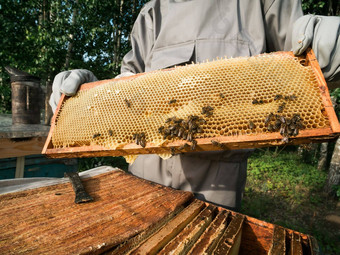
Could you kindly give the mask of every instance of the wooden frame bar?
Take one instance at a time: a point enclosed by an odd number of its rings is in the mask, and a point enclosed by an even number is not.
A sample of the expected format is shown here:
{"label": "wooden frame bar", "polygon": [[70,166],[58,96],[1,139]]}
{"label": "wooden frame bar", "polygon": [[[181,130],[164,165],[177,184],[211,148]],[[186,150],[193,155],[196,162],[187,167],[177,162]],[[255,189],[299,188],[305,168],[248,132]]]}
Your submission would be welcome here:
{"label": "wooden frame bar", "polygon": [[[52,141],[52,136],[54,129],[57,114],[64,100],[67,100],[67,97],[63,95],[60,100],[55,114],[52,119],[51,128],[44,147],[42,153],[52,158],[75,157],[90,157],[113,156],[118,156],[142,154],[156,154],[169,153],[172,147],[176,149],[187,142],[182,140],[171,142],[161,146],[157,146],[148,142],[144,148],[133,143],[119,147],[115,150],[101,146],[96,145],[79,147],[57,148],[53,148]],[[319,85],[320,93],[325,110],[324,113],[329,119],[330,126],[326,128],[306,130],[301,130],[298,136],[290,138],[289,145],[293,145],[307,143],[321,142],[334,139],[339,136],[340,130],[340,125],[334,110],[332,104],[326,82],[313,52],[310,48],[304,56],[298,58],[306,63],[304,64],[311,66],[316,76]],[[229,150],[233,149],[254,148],[283,145],[282,136],[277,132],[272,133],[229,136],[225,136],[213,138],[203,138],[197,139],[196,151]],[[79,90],[87,90],[105,83],[111,80],[97,81],[99,82],[88,83],[81,86]],[[223,149],[219,147],[212,145],[211,140],[215,140],[224,145]],[[145,74],[138,74],[133,76],[121,78],[121,80],[126,80],[133,79]],[[279,52],[276,54],[284,54],[293,55],[292,52]]]}

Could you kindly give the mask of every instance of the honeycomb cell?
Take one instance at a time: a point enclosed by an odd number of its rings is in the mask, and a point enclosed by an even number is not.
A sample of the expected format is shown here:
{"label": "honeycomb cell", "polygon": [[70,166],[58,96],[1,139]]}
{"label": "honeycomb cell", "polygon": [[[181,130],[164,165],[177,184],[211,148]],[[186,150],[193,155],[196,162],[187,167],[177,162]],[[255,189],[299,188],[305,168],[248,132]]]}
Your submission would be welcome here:
{"label": "honeycomb cell", "polygon": [[[78,146],[99,145],[114,149],[123,145],[135,142],[134,134],[145,133],[145,141],[161,145],[170,140],[159,134],[158,129],[166,124],[168,118],[176,117],[184,120],[191,116],[197,116],[204,119],[207,123],[202,124],[203,133],[196,133],[194,138],[204,138],[222,136],[250,135],[269,132],[265,122],[266,117],[271,113],[290,119],[296,114],[300,114],[302,123],[306,129],[328,127],[329,122],[319,109],[323,108],[315,75],[311,67],[302,66],[297,59],[289,55],[265,54],[254,57],[244,58],[222,59],[211,62],[177,67],[170,71],[157,71],[140,76],[130,80],[111,81],[89,90],[82,90],[64,102],[56,118],[55,128],[52,137],[52,143],[55,148]],[[202,109],[205,105],[213,107],[212,115],[202,114]],[[250,119],[255,124],[256,128],[250,129],[249,124]],[[278,108],[285,103],[283,110],[278,114]],[[130,162],[136,157],[134,155],[129,157]],[[289,99],[293,94],[297,98],[293,100]],[[274,99],[279,95],[283,97],[279,99]],[[176,102],[169,103],[175,98]],[[181,138],[170,138],[174,140]]]}

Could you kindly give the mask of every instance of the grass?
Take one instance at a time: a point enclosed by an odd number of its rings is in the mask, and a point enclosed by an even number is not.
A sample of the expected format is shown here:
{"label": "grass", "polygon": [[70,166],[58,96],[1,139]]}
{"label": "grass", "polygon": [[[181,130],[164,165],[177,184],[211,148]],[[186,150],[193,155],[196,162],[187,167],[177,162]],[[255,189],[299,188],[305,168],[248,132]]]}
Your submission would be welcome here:
{"label": "grass", "polygon": [[317,170],[316,166],[311,158],[300,158],[295,151],[284,151],[279,154],[271,150],[257,150],[250,158],[248,164],[248,174],[247,183],[242,205],[241,212],[245,214],[271,223],[276,224],[307,234],[313,235],[317,240],[324,254],[340,254],[340,228],[329,222],[324,217],[336,209],[337,200],[328,197],[323,191],[323,187],[327,178],[327,173]]}

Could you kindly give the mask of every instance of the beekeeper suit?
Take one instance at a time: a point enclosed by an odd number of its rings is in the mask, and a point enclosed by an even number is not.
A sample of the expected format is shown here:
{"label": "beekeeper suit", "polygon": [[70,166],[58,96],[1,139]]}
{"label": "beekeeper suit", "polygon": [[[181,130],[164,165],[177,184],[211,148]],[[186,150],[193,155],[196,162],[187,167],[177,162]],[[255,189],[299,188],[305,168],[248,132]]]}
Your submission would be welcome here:
{"label": "beekeeper suit", "polygon": [[[218,57],[227,57],[250,56],[272,51],[291,50],[298,54],[303,53],[310,44],[314,49],[327,79],[334,79],[339,70],[339,17],[302,16],[301,2],[296,0],[155,0],[151,0],[142,9],[134,25],[131,35],[132,50],[123,58],[121,70],[122,76],[171,67],[177,65],[214,59]],[[194,152],[174,156],[167,160],[162,160],[158,155],[147,155],[139,156],[135,162],[128,169],[135,175],[173,188],[191,191],[199,198],[229,208],[236,209],[240,207],[242,193],[244,189],[246,180],[247,159],[250,154],[250,149],[218,152]],[[59,74],[56,78],[53,87],[54,94],[51,98],[51,105],[55,107],[58,101],[58,95],[62,92],[70,95],[74,94],[77,88],[76,84],[95,80],[95,75],[85,70],[74,70]]]}

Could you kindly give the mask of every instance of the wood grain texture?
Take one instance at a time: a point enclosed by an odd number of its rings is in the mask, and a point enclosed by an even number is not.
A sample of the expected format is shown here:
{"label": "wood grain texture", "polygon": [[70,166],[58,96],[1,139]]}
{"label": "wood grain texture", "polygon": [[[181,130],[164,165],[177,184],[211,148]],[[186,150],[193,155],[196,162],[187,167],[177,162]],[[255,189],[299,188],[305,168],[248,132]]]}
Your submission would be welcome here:
{"label": "wood grain texture", "polygon": [[34,138],[18,139],[0,139],[1,146],[0,147],[0,158],[21,157],[21,156],[34,155],[41,154],[41,152],[46,140],[46,137],[32,137]]}
{"label": "wood grain texture", "polygon": [[2,195],[0,195],[0,254],[98,254],[125,241],[146,229],[192,199],[192,193],[178,191],[140,179],[120,171],[113,171],[83,180],[85,188],[94,199],[92,203],[74,204],[74,193],[69,183],[62,184]]}

